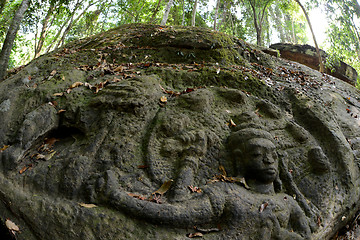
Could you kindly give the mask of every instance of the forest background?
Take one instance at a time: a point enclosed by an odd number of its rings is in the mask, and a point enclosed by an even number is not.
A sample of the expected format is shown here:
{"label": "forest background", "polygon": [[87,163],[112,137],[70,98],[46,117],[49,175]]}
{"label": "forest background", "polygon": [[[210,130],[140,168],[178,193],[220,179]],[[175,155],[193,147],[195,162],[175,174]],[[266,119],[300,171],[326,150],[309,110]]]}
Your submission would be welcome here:
{"label": "forest background", "polygon": [[225,0],[74,0],[0,0],[0,49],[4,49],[7,43],[6,38],[13,34],[14,40],[9,52],[8,63],[2,63],[10,69],[27,63],[32,60],[73,40],[86,37],[126,23],[146,23],[166,25],[176,25],[193,26],[209,28],[232,35],[254,44],[266,46],[277,42],[314,45],[314,41],[309,29],[309,25],[303,10],[309,15],[311,24],[321,26],[321,30],[315,28],[314,34],[320,41],[319,47],[331,54],[326,64],[329,66],[337,60],[341,60],[352,66],[360,73],[360,0]]}

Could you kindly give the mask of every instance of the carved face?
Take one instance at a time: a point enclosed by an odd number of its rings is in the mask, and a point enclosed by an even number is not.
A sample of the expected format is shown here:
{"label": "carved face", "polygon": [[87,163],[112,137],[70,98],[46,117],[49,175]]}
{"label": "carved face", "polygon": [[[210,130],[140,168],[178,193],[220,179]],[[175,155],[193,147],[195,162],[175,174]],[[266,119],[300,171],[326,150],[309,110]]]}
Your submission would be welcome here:
{"label": "carved face", "polygon": [[244,153],[241,160],[245,169],[245,178],[249,179],[253,179],[261,183],[272,183],[276,178],[278,171],[278,161],[277,157],[276,148],[274,144],[270,140],[261,138],[253,138],[255,139],[250,139],[246,146]]}

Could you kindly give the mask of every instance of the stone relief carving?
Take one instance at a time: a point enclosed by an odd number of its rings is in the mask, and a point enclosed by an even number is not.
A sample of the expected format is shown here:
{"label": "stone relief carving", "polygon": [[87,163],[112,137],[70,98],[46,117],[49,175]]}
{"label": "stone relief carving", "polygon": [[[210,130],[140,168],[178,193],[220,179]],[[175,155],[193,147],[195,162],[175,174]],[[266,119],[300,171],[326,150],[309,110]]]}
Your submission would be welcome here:
{"label": "stone relief carving", "polygon": [[[140,217],[156,222],[185,227],[196,225],[224,223],[223,234],[251,239],[310,239],[310,228],[308,220],[303,211],[293,197],[280,192],[281,186],[278,167],[278,157],[274,143],[274,137],[268,132],[259,128],[250,127],[233,132],[229,137],[227,146],[230,152],[231,160],[238,178],[245,178],[245,186],[236,182],[217,182],[208,184],[203,188],[203,192],[187,200],[160,204],[146,201],[130,196],[124,191],[117,188],[118,184],[116,178],[112,172],[108,172],[108,191],[112,204],[118,208]],[[181,169],[185,177],[191,178],[193,174],[186,174],[198,167],[188,164]],[[177,185],[177,190],[181,189]]]}

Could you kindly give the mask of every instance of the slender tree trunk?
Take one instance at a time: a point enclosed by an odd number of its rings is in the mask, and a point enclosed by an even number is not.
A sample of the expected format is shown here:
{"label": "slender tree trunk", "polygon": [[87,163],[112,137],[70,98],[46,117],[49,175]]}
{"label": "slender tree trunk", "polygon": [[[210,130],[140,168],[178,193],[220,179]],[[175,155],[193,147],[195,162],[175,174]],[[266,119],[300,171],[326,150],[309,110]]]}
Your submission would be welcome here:
{"label": "slender tree trunk", "polygon": [[53,45],[55,44],[53,43],[56,43],[61,33],[64,28],[69,22],[72,19],[73,15],[72,16],[68,18],[60,28],[57,33],[54,39],[50,45],[49,44],[47,51],[46,49],[46,53],[47,53],[51,50]]}
{"label": "slender tree trunk", "polygon": [[197,7],[197,0],[195,0],[192,13],[192,17],[191,26],[193,26],[194,28],[195,24],[196,15]]}
{"label": "slender tree trunk", "polygon": [[4,9],[5,6],[8,0],[0,0],[0,15]]}
{"label": "slender tree trunk", "polygon": [[[274,0],[261,1],[257,2],[256,0],[248,0],[249,3],[251,7],[253,13],[254,25],[257,35],[257,45],[260,46],[262,45],[262,26],[264,18],[266,14],[266,10],[269,3]],[[255,7],[256,3],[261,3],[260,6],[256,6]],[[261,4],[263,4],[262,10],[261,8]],[[257,13],[256,9],[257,10],[258,8],[259,12]]]}
{"label": "slender tree trunk", "polygon": [[[136,15],[134,15],[134,22],[137,23],[139,18],[139,16],[141,13],[144,6],[146,2],[147,1],[143,1],[143,3],[139,10],[137,12],[136,10]],[[139,0],[138,2],[138,6],[139,5],[142,0]]]}
{"label": "slender tree trunk", "polygon": [[271,16],[274,20],[276,25],[275,27],[278,32],[279,32],[280,42],[282,43],[286,42],[285,37],[284,28],[283,24],[281,20],[282,16],[282,14],[277,5],[274,10],[270,7],[269,10],[269,12]]}
{"label": "slender tree trunk", "polygon": [[185,0],[182,0],[182,12],[183,10],[182,15],[182,21],[181,25],[184,26],[185,24]]}
{"label": "slender tree trunk", "polygon": [[[57,42],[65,26],[67,26],[69,22],[73,20],[75,14],[78,7],[81,5],[82,1],[80,2],[77,0],[77,4],[76,2],[75,7],[72,12],[72,13],[63,24],[58,31],[54,39],[50,45],[49,46],[46,52],[47,53],[51,50],[53,45]],[[55,47],[56,48],[61,44],[58,42]]]}
{"label": "slender tree trunk", "polygon": [[250,0],[250,5],[252,9],[253,14],[254,26],[256,31],[257,41],[257,45],[260,46],[262,41],[261,36],[261,23],[259,26],[257,16],[256,9],[253,3]]}
{"label": "slender tree trunk", "polygon": [[297,44],[297,41],[295,31],[294,19],[293,18],[291,19],[292,25],[292,42],[296,44]]}
{"label": "slender tree trunk", "polygon": [[220,5],[220,0],[217,0],[216,6],[215,10],[214,21],[213,29],[216,30],[217,30],[217,24],[218,12]]}
{"label": "slender tree trunk", "polygon": [[173,0],[169,0],[169,1],[166,7],[161,23],[161,25],[166,25],[167,20],[173,3]]}
{"label": "slender tree trunk", "polygon": [[82,13],[78,15],[76,19],[71,21],[70,22],[68,26],[64,32],[61,39],[56,47],[58,47],[58,46],[60,42],[62,46],[63,45],[65,40],[65,38],[68,33],[71,29],[77,22],[86,12],[90,7],[100,1],[100,0],[97,1],[92,3],[91,3],[84,9]]}
{"label": "slender tree trunk", "polygon": [[29,6],[29,1],[31,0],[23,0],[15,13],[10,26],[7,33],[2,49],[0,53],[0,81],[5,77],[8,65],[11,52],[13,45],[15,39],[22,20],[25,12]]}
{"label": "slender tree trunk", "polygon": [[221,20],[219,23],[218,25],[217,23],[217,30],[220,30],[221,28],[224,24],[226,20],[228,14],[229,14],[228,10],[228,6],[229,2],[227,1],[225,1],[224,4],[223,11],[222,15]]}
{"label": "slender tree trunk", "polygon": [[44,43],[46,36],[46,32],[48,28],[49,21],[51,17],[56,6],[52,3],[51,3],[48,10],[47,14],[44,19],[42,25],[42,29],[37,44],[35,44],[35,53],[34,58],[36,58],[40,56],[40,53]]}
{"label": "slender tree trunk", "polygon": [[309,26],[311,31],[314,42],[316,49],[319,61],[319,65],[320,69],[319,70],[320,72],[324,72],[325,70],[324,65],[322,61],[322,59],[318,45],[316,39],[309,17],[306,10],[302,4],[301,5],[300,0],[295,0],[301,8],[303,11],[307,20]]}
{"label": "slender tree trunk", "polygon": [[157,5],[150,20],[150,23],[153,23],[155,19],[157,13],[158,13],[160,5],[162,1],[163,0],[159,0]]}

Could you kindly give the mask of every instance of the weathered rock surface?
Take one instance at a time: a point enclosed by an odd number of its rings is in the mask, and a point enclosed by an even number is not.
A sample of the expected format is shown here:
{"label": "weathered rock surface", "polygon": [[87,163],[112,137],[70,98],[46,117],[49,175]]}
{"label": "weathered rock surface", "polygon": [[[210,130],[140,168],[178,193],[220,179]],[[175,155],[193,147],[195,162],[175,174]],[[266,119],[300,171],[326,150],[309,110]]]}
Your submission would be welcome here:
{"label": "weathered rock surface", "polygon": [[[278,43],[270,46],[270,48],[274,49],[279,50],[281,57],[290,60],[298,62],[318,71],[319,69],[319,60],[315,48],[309,45],[298,45],[282,43]],[[337,62],[339,63],[333,64],[332,69],[326,68],[326,73],[330,75],[345,81],[355,86],[357,82],[358,73],[354,68],[347,64],[341,61]],[[320,50],[321,55],[325,63],[328,55],[324,50]]]}
{"label": "weathered rock surface", "polygon": [[[267,55],[242,41],[217,32],[197,28],[136,25],[123,26],[105,33],[71,43],[64,48],[38,58],[0,83],[0,216],[3,222],[8,218],[21,228],[16,239],[187,239],[190,233],[202,234],[204,239],[329,239],[352,218],[359,208],[360,108],[359,91],[351,85],[331,76],[321,74],[303,65]],[[269,176],[279,172],[270,182],[274,189],[268,192],[253,188],[254,181],[243,182],[251,177],[236,159],[239,154],[253,160],[264,154],[238,151],[231,135],[261,126],[261,130],[248,130],[264,140],[256,140],[264,149],[274,151],[271,158],[280,166],[266,171]]]}

